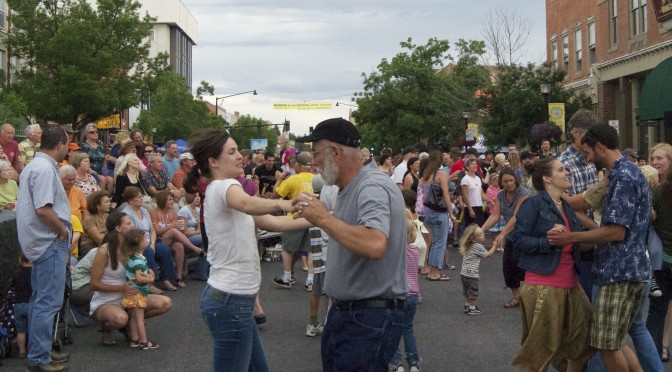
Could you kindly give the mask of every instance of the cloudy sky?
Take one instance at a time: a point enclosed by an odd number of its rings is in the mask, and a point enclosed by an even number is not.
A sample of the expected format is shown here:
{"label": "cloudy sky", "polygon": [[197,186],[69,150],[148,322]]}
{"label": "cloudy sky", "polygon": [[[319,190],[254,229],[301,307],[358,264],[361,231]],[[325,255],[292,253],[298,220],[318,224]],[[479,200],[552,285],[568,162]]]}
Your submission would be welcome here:
{"label": "cloudy sky", "polygon": [[273,103],[336,102],[349,103],[353,93],[362,90],[362,74],[374,71],[382,58],[390,58],[401,51],[399,43],[411,36],[416,44],[424,44],[431,36],[454,41],[461,39],[483,39],[481,31],[487,13],[505,5],[533,24],[525,59],[537,63],[544,61],[545,35],[545,18],[544,1],[536,0],[468,0],[361,0],[355,1],[263,0],[181,0],[198,20],[198,44],[193,51],[193,79],[195,88],[202,79],[214,85],[216,95],[222,96],[255,89],[260,93],[256,96],[249,94],[220,100],[220,104],[230,112],[237,111],[279,123],[286,119],[291,121],[292,132],[302,134],[321,120],[333,117],[348,117],[348,105],[324,110],[273,110]]}

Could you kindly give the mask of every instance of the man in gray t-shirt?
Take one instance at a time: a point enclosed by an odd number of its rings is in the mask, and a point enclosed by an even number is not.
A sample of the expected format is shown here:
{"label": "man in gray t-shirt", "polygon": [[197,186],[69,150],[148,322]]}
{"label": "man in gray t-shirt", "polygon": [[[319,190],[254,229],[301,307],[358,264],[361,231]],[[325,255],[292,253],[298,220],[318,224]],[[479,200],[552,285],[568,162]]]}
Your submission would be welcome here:
{"label": "man in gray t-shirt", "polygon": [[300,142],[312,142],[314,160],[326,185],[336,184],[340,188],[333,215],[318,201],[314,199],[303,203],[296,217],[303,217],[329,234],[331,238],[328,246],[325,291],[334,301],[329,313],[322,341],[322,361],[324,371],[357,370],[386,370],[401,337],[401,325],[405,318],[404,301],[408,291],[406,280],[406,223],[403,198],[400,191],[392,180],[379,170],[373,162],[364,167],[359,150],[360,135],[353,124],[341,118],[336,118],[323,121],[317,125],[311,135],[296,140]]}

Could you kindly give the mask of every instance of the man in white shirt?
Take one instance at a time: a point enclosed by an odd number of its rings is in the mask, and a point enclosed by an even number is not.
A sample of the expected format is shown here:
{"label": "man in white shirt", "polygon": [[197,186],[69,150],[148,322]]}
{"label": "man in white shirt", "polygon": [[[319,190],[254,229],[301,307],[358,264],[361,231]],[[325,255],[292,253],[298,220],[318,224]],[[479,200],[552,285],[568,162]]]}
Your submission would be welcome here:
{"label": "man in white shirt", "polygon": [[402,150],[402,154],[404,157],[403,161],[396,167],[392,176],[393,180],[401,190],[404,176],[407,170],[407,161],[413,157],[418,157],[418,150],[412,146],[408,146]]}

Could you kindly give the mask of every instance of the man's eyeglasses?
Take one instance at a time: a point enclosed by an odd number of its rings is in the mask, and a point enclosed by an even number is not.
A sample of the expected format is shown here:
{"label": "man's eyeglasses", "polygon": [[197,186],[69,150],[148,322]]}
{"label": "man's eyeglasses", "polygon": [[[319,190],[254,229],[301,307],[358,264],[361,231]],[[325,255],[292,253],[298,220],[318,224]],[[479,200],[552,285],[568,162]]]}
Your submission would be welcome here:
{"label": "man's eyeglasses", "polygon": [[148,149],[147,149],[143,151],[145,152],[143,153],[150,153],[154,152],[154,150]]}

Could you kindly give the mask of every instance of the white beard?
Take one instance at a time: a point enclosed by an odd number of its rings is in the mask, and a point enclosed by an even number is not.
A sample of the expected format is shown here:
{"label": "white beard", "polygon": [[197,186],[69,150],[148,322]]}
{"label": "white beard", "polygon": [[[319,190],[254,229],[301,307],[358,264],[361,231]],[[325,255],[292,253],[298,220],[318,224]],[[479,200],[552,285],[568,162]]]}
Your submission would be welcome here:
{"label": "white beard", "polygon": [[333,157],[333,153],[327,151],[325,154],[325,159],[324,168],[320,170],[320,175],[321,173],[325,185],[330,185],[330,186],[335,184],[339,174],[339,168],[335,163]]}

